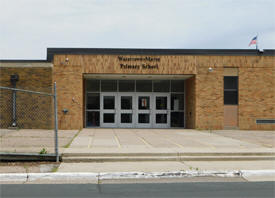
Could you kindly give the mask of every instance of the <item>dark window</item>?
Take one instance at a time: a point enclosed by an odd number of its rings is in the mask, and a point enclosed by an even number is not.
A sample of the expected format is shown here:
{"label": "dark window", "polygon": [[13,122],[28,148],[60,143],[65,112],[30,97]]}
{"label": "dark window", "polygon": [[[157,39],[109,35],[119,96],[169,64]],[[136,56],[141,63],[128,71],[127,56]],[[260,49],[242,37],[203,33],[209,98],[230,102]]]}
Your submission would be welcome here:
{"label": "dark window", "polygon": [[154,92],[169,92],[170,90],[170,81],[168,80],[154,80],[153,82],[153,86]]}
{"label": "dark window", "polygon": [[238,88],[238,78],[237,76],[229,77],[231,76],[228,76],[224,77],[224,89],[233,89],[237,90]]}
{"label": "dark window", "polygon": [[86,90],[89,92],[99,92],[100,90],[100,81],[98,80],[93,80],[87,79],[86,82]]}
{"label": "dark window", "polygon": [[132,114],[128,113],[125,113],[121,114],[121,123],[132,123]]}
{"label": "dark window", "polygon": [[100,115],[99,111],[89,111],[85,113],[87,114],[86,118],[86,126],[89,127],[99,126],[100,124]]}
{"label": "dark window", "polygon": [[103,122],[106,123],[115,123],[115,114],[111,113],[104,113],[103,118]]}
{"label": "dark window", "polygon": [[86,108],[89,109],[100,109],[100,97],[99,93],[88,93],[87,96]]}
{"label": "dark window", "polygon": [[136,91],[139,92],[152,92],[152,81],[150,80],[137,80],[136,83]]}
{"label": "dark window", "polygon": [[171,127],[184,127],[184,112],[171,112]]}
{"label": "dark window", "polygon": [[134,92],[135,90],[135,81],[133,80],[119,80],[119,91],[122,92]]}
{"label": "dark window", "polygon": [[101,91],[104,92],[116,92],[117,90],[117,80],[101,80]]}
{"label": "dark window", "polygon": [[172,80],[171,83],[171,92],[184,92],[184,80]]}
{"label": "dark window", "polygon": [[227,105],[237,105],[238,103],[238,77],[236,76],[225,76],[224,79],[224,104]]}

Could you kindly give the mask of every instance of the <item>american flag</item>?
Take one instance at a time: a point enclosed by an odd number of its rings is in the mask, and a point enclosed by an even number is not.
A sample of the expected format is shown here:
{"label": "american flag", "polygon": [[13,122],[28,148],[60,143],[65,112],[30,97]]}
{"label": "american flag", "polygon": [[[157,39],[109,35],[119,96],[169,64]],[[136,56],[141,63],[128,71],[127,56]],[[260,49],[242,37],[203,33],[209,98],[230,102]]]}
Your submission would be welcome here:
{"label": "american flag", "polygon": [[249,46],[254,45],[252,44],[257,44],[257,36],[255,36],[251,41],[249,44]]}

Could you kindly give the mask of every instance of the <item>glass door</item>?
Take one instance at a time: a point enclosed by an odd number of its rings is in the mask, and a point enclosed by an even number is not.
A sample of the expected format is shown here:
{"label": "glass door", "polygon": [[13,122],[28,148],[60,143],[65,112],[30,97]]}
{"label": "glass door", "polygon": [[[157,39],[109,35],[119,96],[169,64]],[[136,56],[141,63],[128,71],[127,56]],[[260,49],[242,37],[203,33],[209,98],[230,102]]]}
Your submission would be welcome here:
{"label": "glass door", "polygon": [[156,128],[166,128],[170,127],[170,122],[169,124],[170,118],[170,94],[164,93],[154,93],[154,102],[153,121],[153,127]]}
{"label": "glass door", "polygon": [[101,96],[101,108],[102,106],[101,113],[100,122],[102,127],[117,127],[117,106],[117,93],[102,93]]}
{"label": "glass door", "polygon": [[119,110],[118,113],[119,127],[126,128],[132,128],[134,127],[135,119],[133,111],[135,109],[134,94],[126,93],[120,93],[118,97],[119,106],[118,107]]}
{"label": "glass door", "polygon": [[139,128],[151,128],[152,126],[152,106],[153,108],[152,101],[152,94],[146,93],[138,93],[136,96],[136,104],[137,108],[136,119],[136,127]]}

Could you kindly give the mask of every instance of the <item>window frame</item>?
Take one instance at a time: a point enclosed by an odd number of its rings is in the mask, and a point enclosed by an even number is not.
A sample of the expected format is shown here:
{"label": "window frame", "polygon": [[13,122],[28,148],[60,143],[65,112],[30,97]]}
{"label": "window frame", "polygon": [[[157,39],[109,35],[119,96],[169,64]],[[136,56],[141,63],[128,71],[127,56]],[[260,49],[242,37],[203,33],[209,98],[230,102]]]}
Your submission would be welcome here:
{"label": "window frame", "polygon": [[[223,95],[224,101],[224,105],[238,105],[239,103],[239,80],[238,76],[224,76],[224,81],[223,79],[224,87],[224,91]],[[236,98],[237,96],[236,101],[237,99],[236,103],[234,102],[235,103],[229,103],[225,101],[225,96],[226,94],[224,93],[228,92],[226,93],[231,92],[236,92],[237,95]],[[236,86],[238,86],[234,89],[235,88],[226,89],[225,86],[225,78],[235,78],[237,82],[236,81]],[[235,101],[235,99],[233,100]]]}

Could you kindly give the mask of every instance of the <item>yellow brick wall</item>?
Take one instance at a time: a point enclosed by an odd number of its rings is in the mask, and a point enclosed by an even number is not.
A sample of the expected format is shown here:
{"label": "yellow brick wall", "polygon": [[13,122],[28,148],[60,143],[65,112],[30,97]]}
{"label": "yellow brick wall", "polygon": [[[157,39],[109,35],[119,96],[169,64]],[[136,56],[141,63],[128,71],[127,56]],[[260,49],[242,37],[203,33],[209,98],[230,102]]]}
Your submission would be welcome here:
{"label": "yellow brick wall", "polygon": [[[53,124],[53,101],[52,97],[33,94],[22,92],[16,92],[17,100],[16,98],[17,121],[19,128],[33,128],[52,129],[54,125]],[[11,87],[10,79],[10,75],[15,74],[19,74],[19,80],[17,83],[16,88],[24,89],[34,91],[52,93],[52,68],[34,67],[30,68],[12,67],[0,67],[0,86],[7,87]],[[12,91],[0,89],[0,128],[6,128],[11,126],[12,118]]]}
{"label": "yellow brick wall", "polygon": [[[58,65],[54,65],[53,72],[53,82],[56,82],[57,86],[58,106],[58,124],[60,129],[79,129],[83,127],[83,88],[82,71],[82,67],[77,65],[77,66],[60,65],[56,64]],[[64,109],[68,109],[68,113],[64,114],[63,112]]]}
{"label": "yellow brick wall", "polygon": [[196,87],[195,89],[196,81],[196,77],[194,76],[185,81],[185,109],[186,123],[185,128],[192,129],[196,127],[195,119],[196,115],[196,97],[195,93]]}
{"label": "yellow brick wall", "polygon": [[[194,74],[194,77],[186,81],[187,85],[186,112],[188,113],[186,119],[186,125],[188,128],[209,129],[223,129],[224,125],[223,79],[224,73],[224,68],[239,68],[239,108],[238,121],[240,129],[264,129],[269,130],[274,129],[274,125],[268,124],[263,125],[255,124],[256,118],[262,119],[264,118],[275,119],[275,114],[274,105],[275,103],[274,82],[275,77],[274,70],[275,57],[270,56],[185,56],[165,56],[164,59],[167,64],[161,63],[163,68],[158,71],[149,70],[140,72],[140,74]],[[83,127],[84,112],[83,99],[83,74],[87,73],[110,74],[127,74],[126,70],[114,70],[118,63],[115,58],[118,56],[100,55],[54,55],[53,81],[57,81],[59,108],[59,126],[63,129],[77,129]],[[62,111],[66,107],[69,111],[68,115],[64,115]],[[69,63],[64,62],[66,57],[69,57]],[[209,66],[213,68],[213,72],[208,71]],[[127,71],[132,75],[137,71]],[[188,112],[192,112],[191,117]]]}

